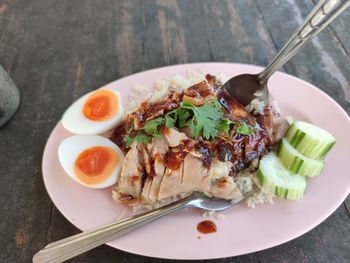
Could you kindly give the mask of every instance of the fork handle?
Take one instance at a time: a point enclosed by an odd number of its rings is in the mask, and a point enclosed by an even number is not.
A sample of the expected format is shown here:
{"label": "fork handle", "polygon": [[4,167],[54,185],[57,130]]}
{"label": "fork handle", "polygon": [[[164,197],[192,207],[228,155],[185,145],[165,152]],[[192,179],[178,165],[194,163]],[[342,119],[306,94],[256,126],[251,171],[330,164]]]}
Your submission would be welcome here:
{"label": "fork handle", "polygon": [[266,84],[268,79],[274,72],[280,68],[296,54],[297,54],[306,43],[320,32],[331,22],[343,11],[350,5],[350,0],[320,0],[304,21],[299,27],[293,34],[284,46],[265,69],[258,75],[258,79],[261,84]]}
{"label": "fork handle", "polygon": [[138,215],[92,230],[80,233],[70,237],[49,244],[32,257],[34,263],[45,263],[49,262],[51,263],[62,262],[85,252],[132,231],[148,223],[174,212],[182,209],[190,205],[194,198],[193,196],[189,196],[178,201],[151,211]]}

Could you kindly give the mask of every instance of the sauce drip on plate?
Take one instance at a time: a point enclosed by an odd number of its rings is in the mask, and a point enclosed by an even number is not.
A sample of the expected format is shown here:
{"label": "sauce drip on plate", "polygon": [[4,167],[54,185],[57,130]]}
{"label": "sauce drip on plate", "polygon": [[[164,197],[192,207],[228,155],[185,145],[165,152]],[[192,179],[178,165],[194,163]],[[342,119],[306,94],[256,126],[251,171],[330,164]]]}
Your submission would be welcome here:
{"label": "sauce drip on plate", "polygon": [[199,223],[198,222],[197,228],[198,232],[202,233],[203,234],[208,234],[217,232],[217,228],[214,222],[213,222],[209,220],[206,220]]}

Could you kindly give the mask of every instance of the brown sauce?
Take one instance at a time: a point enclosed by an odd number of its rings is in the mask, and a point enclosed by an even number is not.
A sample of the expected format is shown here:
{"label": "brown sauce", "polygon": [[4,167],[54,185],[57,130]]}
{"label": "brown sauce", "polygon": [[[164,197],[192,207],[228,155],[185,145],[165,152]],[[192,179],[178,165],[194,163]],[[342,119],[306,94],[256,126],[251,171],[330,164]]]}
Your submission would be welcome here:
{"label": "brown sauce", "polygon": [[168,169],[173,170],[177,170],[180,168],[183,161],[187,153],[183,151],[183,150],[179,148],[176,148],[171,151],[166,153],[165,156],[164,161],[165,159],[165,165]]}
{"label": "brown sauce", "polygon": [[189,139],[182,141],[183,147],[184,147],[184,151],[189,152],[193,151],[194,150],[194,146],[193,142]]}
{"label": "brown sauce", "polygon": [[202,82],[196,84],[190,87],[185,91],[185,95],[195,98],[204,98],[212,94],[213,92],[211,87],[209,86],[208,85],[206,81],[202,81]]}
{"label": "brown sauce", "polygon": [[208,234],[217,232],[217,227],[214,222],[213,222],[209,220],[205,220],[197,224],[197,228],[198,232],[202,233],[203,234]]}
{"label": "brown sauce", "polygon": [[169,135],[170,133],[170,129],[168,127],[164,126],[162,130],[164,135]]}
{"label": "brown sauce", "polygon": [[192,152],[195,147],[192,142],[192,141],[188,139],[181,142],[179,146],[172,148],[172,150],[166,153],[164,157],[164,161],[165,165],[168,169],[175,170],[179,169],[185,158],[188,152]]}
{"label": "brown sauce", "polygon": [[131,124],[132,126],[132,123],[127,121],[128,120],[124,120],[116,127],[112,133],[110,138],[114,143],[118,145],[121,150],[125,153],[128,151],[127,147],[124,141],[124,136],[126,135],[127,131],[130,127]]}
{"label": "brown sauce", "polygon": [[212,161],[212,152],[209,144],[202,141],[199,141],[195,146],[196,151],[202,155],[203,156],[199,159],[201,160],[204,167],[209,169]]}
{"label": "brown sauce", "polygon": [[179,107],[179,101],[175,101],[171,98],[173,94],[172,92],[166,100],[150,103],[147,101],[142,103],[138,109],[132,113],[131,113],[130,117],[134,120],[135,124],[135,126],[139,128],[143,127],[145,122],[152,120],[162,115],[167,112],[175,109]]}
{"label": "brown sauce", "polygon": [[255,122],[253,116],[248,113],[245,109],[243,105],[241,104],[230,95],[223,89],[222,88],[218,90],[217,97],[218,100],[225,110],[224,115],[233,121],[238,121],[244,119],[245,119],[250,123],[254,124]]}
{"label": "brown sauce", "polygon": [[221,87],[222,83],[216,79],[216,77],[212,75],[208,74],[205,77],[206,79],[209,84],[209,85],[213,86],[214,89],[219,89],[217,88]]}

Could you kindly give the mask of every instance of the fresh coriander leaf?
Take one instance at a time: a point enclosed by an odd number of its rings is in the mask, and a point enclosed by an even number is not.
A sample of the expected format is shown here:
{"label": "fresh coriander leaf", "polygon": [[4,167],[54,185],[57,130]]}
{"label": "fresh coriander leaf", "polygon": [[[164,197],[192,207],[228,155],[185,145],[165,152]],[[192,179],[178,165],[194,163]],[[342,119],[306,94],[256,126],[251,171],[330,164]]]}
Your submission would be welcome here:
{"label": "fresh coriander leaf", "polygon": [[153,137],[157,140],[159,140],[161,138],[159,133],[155,133],[157,134],[153,134]]}
{"label": "fresh coriander leaf", "polygon": [[134,141],[134,138],[132,138],[128,135],[125,135],[123,139],[123,140],[128,148],[129,147],[130,147]]}
{"label": "fresh coriander leaf", "polygon": [[150,135],[151,136],[157,135],[159,134],[158,127],[163,124],[164,124],[165,120],[164,118],[160,117],[150,121],[146,122],[143,129],[145,130],[146,134]]}
{"label": "fresh coriander leaf", "polygon": [[226,134],[229,132],[230,128],[230,126],[232,123],[229,119],[225,118],[223,119],[217,123],[217,126],[216,126],[219,131],[220,132]]}
{"label": "fresh coriander leaf", "polygon": [[190,127],[191,132],[195,138],[197,138],[202,135],[206,139],[214,138],[218,133],[216,126],[217,122],[222,118],[222,113],[221,108],[217,101],[207,102],[204,105],[197,107],[188,102],[183,102],[180,107],[185,109],[192,110],[194,116],[190,119],[185,123]]}
{"label": "fresh coriander leaf", "polygon": [[189,127],[192,135],[197,139],[200,135],[201,137],[202,128],[203,130],[203,125],[198,123],[197,119],[195,118],[197,117],[193,117],[189,123]]}
{"label": "fresh coriander leaf", "polygon": [[144,134],[138,134],[138,135],[134,137],[129,137],[131,136],[127,135],[124,137],[124,142],[126,143],[127,147],[130,147],[134,141],[135,141],[139,143],[143,143],[148,144],[150,141],[150,139],[148,135]]}
{"label": "fresh coriander leaf", "polygon": [[193,107],[195,107],[192,103],[187,101],[183,101],[180,106],[182,108],[193,109]]}
{"label": "fresh coriander leaf", "polygon": [[218,131],[216,128],[216,124],[222,117],[222,113],[221,109],[216,107],[214,103],[205,103],[203,106],[199,107],[195,107],[194,112],[196,119],[197,125],[202,129],[203,137],[206,139],[208,139],[216,137],[218,133]]}
{"label": "fresh coriander leaf", "polygon": [[184,109],[180,108],[177,112],[178,121],[179,123],[179,127],[182,128],[188,125],[189,117],[190,119],[191,115],[190,110],[186,109]]}
{"label": "fresh coriander leaf", "polygon": [[134,139],[139,143],[143,143],[148,144],[150,141],[150,139],[148,135],[142,134],[137,135]]}
{"label": "fresh coriander leaf", "polygon": [[171,128],[175,126],[176,124],[177,118],[178,120],[177,114],[177,110],[177,109],[170,112],[165,115],[165,125],[169,128]]}
{"label": "fresh coriander leaf", "polygon": [[235,124],[235,126],[236,132],[243,135],[250,135],[254,133],[254,131],[253,127],[249,126],[246,122],[242,121],[240,121]]}
{"label": "fresh coriander leaf", "polygon": [[211,103],[214,107],[219,109],[221,112],[221,105],[217,98],[214,98]]}
{"label": "fresh coriander leaf", "polygon": [[175,126],[176,122],[176,120],[170,116],[166,116],[165,119],[165,125],[169,128],[173,128]]}

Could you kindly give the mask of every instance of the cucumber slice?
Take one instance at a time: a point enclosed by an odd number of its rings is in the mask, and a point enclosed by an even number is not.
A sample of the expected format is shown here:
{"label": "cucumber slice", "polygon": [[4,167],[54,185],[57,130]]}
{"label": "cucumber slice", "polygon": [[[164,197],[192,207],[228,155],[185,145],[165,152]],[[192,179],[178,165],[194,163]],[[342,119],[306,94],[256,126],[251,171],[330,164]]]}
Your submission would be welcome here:
{"label": "cucumber slice", "polygon": [[315,160],[305,156],[300,153],[289,143],[287,139],[283,138],[278,146],[277,151],[277,155],[287,169],[293,173],[298,174],[305,176],[314,177],[320,174],[324,166],[324,160]]}
{"label": "cucumber slice", "polygon": [[263,189],[264,190],[275,193],[276,196],[292,200],[299,200],[303,195],[306,188],[306,179],[304,176],[297,174],[293,174],[284,167],[282,163],[279,159],[274,152],[270,152],[270,153],[262,158],[259,164],[258,176],[259,182]]}
{"label": "cucumber slice", "polygon": [[318,160],[324,158],[329,151],[335,143],[335,137],[327,131],[321,128],[306,122],[302,121],[295,121],[290,127],[287,132],[285,136],[288,140],[291,145],[297,150],[304,155],[313,159],[317,159]]}

